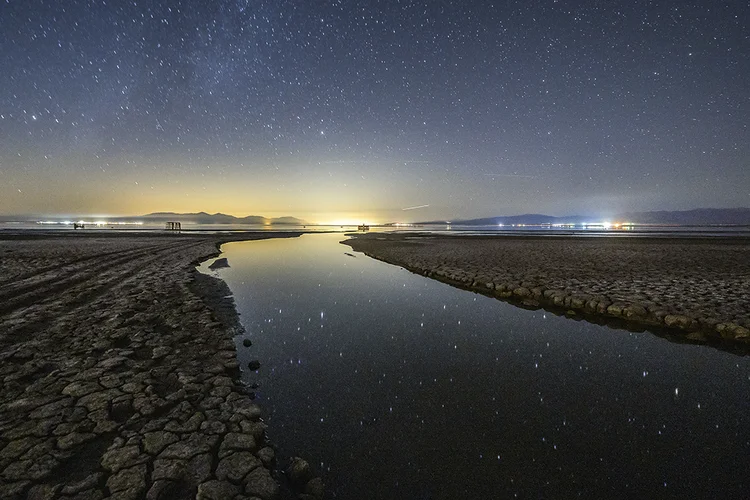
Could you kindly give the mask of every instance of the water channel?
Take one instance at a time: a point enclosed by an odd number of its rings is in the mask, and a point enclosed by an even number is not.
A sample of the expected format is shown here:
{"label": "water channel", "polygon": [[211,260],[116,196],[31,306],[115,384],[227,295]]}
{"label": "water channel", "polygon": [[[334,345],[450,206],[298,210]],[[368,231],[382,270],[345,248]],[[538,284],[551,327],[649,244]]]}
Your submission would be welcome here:
{"label": "water channel", "polygon": [[[240,361],[261,360],[259,372],[244,370],[243,379],[260,384],[256,397],[268,416],[269,432],[281,456],[303,455],[324,478],[330,498],[350,499],[563,498],[746,498],[750,481],[750,359],[704,346],[672,343],[649,333],[633,333],[512,306],[497,300],[458,289],[369,258],[340,244],[343,234],[308,234],[297,238],[224,244],[222,250],[231,267],[213,273],[228,282],[247,333],[237,339]],[[253,340],[251,348],[242,347],[243,337]]]}

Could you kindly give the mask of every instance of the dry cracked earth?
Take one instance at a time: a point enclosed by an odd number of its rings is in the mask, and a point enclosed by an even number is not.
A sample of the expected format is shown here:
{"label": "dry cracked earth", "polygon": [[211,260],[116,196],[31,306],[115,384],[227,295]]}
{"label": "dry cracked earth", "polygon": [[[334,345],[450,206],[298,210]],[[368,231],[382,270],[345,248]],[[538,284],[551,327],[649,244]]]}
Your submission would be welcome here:
{"label": "dry cracked earth", "polygon": [[745,238],[688,239],[664,238],[503,237],[458,237],[409,234],[372,234],[358,236],[345,242],[357,251],[431,277],[530,307],[544,306],[573,315],[579,314],[600,319],[610,318],[626,324],[663,327],[693,341],[713,341],[727,343],[746,352],[750,345],[750,242]]}
{"label": "dry cracked earth", "polygon": [[[260,408],[252,402],[249,388],[241,385],[231,325],[219,319],[195,289],[216,286],[209,280],[196,284],[193,263],[217,253],[218,238],[202,236],[76,237],[4,238],[0,244],[0,498],[67,499],[272,499],[279,495],[274,449],[268,443]],[[315,478],[303,486],[307,499],[322,498],[322,483]],[[268,237],[246,235],[222,240]]]}

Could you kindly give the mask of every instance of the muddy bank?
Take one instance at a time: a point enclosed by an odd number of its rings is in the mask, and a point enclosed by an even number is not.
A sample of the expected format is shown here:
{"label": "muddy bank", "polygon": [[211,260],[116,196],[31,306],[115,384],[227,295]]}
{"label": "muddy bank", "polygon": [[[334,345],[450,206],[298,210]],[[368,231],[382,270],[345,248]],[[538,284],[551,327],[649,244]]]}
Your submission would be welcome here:
{"label": "muddy bank", "polygon": [[592,319],[597,322],[611,319],[614,325],[637,327],[655,327],[694,341],[722,342],[746,352],[750,346],[750,241],[744,238],[630,238],[438,236],[423,234],[369,234],[357,236],[344,242],[355,250],[432,278],[531,308],[543,307],[555,312]]}
{"label": "muddy bank", "polygon": [[280,494],[275,454],[267,439],[261,412],[239,380],[240,370],[232,337],[241,328],[224,283],[195,273],[194,264],[218,253],[218,245],[226,241],[298,236],[291,233],[251,233],[228,235],[132,235],[95,233],[68,235],[57,234],[0,238],[0,498],[150,498],[277,498]]}

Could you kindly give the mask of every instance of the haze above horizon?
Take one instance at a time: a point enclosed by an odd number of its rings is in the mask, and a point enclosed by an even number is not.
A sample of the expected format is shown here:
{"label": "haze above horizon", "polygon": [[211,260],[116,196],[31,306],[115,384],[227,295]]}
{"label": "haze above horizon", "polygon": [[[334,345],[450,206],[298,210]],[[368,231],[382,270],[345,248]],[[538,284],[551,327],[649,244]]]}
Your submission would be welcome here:
{"label": "haze above horizon", "polygon": [[311,221],[379,222],[477,218],[495,214],[598,214],[750,205],[749,131],[750,7],[746,2],[616,0],[612,2],[490,2],[364,1],[317,3],[263,0],[251,3],[226,0],[107,3],[35,0],[0,4],[0,88],[0,214],[142,214],[159,211],[258,214],[268,217],[292,216]]}

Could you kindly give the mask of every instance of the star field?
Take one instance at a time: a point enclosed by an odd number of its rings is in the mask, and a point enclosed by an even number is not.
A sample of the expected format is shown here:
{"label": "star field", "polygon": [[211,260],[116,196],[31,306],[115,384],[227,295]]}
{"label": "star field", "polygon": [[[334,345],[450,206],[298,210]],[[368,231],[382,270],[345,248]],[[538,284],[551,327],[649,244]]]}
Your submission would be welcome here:
{"label": "star field", "polygon": [[[745,1],[708,2],[616,1],[466,2],[368,1],[67,2],[5,0],[0,6],[0,213],[93,213],[134,214],[160,210],[229,212],[238,215],[293,215],[314,220],[354,214],[381,221],[541,212],[556,214],[750,205],[749,132],[750,8]],[[429,205],[404,214],[402,207]]]}

